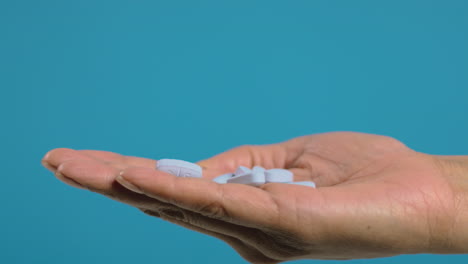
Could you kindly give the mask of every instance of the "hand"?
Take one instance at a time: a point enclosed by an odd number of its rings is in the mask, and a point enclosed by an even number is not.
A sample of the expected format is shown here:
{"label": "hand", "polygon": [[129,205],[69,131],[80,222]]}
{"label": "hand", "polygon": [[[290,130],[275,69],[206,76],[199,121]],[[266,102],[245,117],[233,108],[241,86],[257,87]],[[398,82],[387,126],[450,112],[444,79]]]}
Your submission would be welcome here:
{"label": "hand", "polygon": [[[138,208],[146,213],[202,233],[216,237],[226,242],[247,260],[253,263],[276,263],[297,259],[341,259],[372,258],[414,253],[459,253],[468,252],[467,203],[467,192],[466,179],[462,181],[460,160],[454,161],[447,157],[438,157],[415,152],[396,140],[388,137],[350,132],[337,132],[300,137],[278,144],[241,146],[198,163],[204,168],[204,179],[179,178],[155,169],[156,160],[122,156],[114,153],[84,150],[54,149],[42,159],[45,166],[56,173],[57,177],[70,185],[85,188]],[[237,184],[218,184],[210,180],[216,176],[233,171],[240,165],[251,167],[258,165],[267,168],[285,168],[293,172],[297,181],[315,181],[317,189],[304,186],[275,183],[265,184],[258,188]]]}

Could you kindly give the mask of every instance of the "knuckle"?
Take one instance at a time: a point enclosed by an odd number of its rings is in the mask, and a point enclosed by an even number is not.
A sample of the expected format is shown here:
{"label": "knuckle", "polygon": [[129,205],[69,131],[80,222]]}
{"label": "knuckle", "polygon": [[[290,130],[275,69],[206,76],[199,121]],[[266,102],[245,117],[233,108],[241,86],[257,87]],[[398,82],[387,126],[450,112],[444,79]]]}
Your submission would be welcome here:
{"label": "knuckle", "polygon": [[211,218],[220,219],[226,217],[226,212],[222,204],[222,202],[216,200],[208,203],[204,205],[199,208],[199,211],[201,214]]}
{"label": "knuckle", "polygon": [[226,193],[223,185],[218,185],[217,192],[214,199],[211,199],[203,204],[198,208],[198,212],[203,215],[211,218],[218,219],[223,219],[227,217],[228,217],[228,215],[225,206],[224,207],[225,201],[225,193]]}
{"label": "knuckle", "polygon": [[188,220],[187,216],[184,212],[184,211],[178,208],[161,208],[160,210],[159,208],[159,212],[161,216],[161,217],[165,218],[174,219],[178,221],[187,222],[188,222]]}

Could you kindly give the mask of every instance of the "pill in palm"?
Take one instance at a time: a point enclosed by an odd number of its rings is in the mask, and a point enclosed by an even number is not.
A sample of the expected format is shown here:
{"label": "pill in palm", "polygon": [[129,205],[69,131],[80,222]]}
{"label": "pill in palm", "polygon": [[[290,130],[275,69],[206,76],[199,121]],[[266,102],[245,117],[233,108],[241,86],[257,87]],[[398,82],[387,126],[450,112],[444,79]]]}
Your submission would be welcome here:
{"label": "pill in palm", "polygon": [[234,173],[235,176],[238,176],[244,174],[252,172],[250,171],[252,170],[248,168],[243,166],[239,166],[235,172]]}
{"label": "pill in palm", "polygon": [[[240,165],[235,172],[221,175],[212,180],[220,184],[228,183],[233,183],[244,184],[254,186],[259,186],[266,183],[284,183],[307,186],[315,188],[316,186],[314,182],[310,181],[293,182],[293,174],[289,170],[281,169],[271,169],[267,170],[260,166],[255,166],[251,169]],[[191,177],[202,178],[202,168],[197,164],[181,160],[171,159],[162,159],[157,162],[157,169],[179,177]]]}
{"label": "pill in palm", "polygon": [[227,183],[233,183],[244,184],[254,186],[259,186],[265,183],[265,177],[264,173],[254,172],[252,170],[252,172],[232,177],[228,179],[227,178]]}
{"label": "pill in palm", "polygon": [[266,170],[264,170],[266,169],[260,166],[254,166],[252,170],[252,172],[257,173],[265,173]]}
{"label": "pill in palm", "polygon": [[199,165],[189,162],[181,160],[171,159],[162,159],[158,161],[157,162],[157,169],[171,174],[180,177],[192,177],[201,178],[202,176],[202,169]]}
{"label": "pill in palm", "polygon": [[284,169],[270,169],[265,171],[265,182],[270,183],[276,182],[277,183],[283,183],[292,182],[293,180],[293,173],[288,170]]}
{"label": "pill in palm", "polygon": [[307,186],[311,187],[316,188],[316,186],[314,182],[310,181],[301,181],[299,182],[288,182],[288,184],[292,184],[299,185]]}
{"label": "pill in palm", "polygon": [[233,175],[235,174],[229,173],[228,174],[224,174],[217,177],[212,180],[218,183],[222,183],[221,184],[227,183],[227,180],[235,176]]}

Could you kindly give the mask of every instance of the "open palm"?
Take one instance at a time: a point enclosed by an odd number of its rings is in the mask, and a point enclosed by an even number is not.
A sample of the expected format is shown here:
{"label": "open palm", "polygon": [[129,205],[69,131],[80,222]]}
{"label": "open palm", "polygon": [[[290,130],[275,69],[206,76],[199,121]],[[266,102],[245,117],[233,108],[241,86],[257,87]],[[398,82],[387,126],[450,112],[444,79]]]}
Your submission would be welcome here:
{"label": "open palm", "polygon": [[[448,242],[448,236],[456,224],[457,198],[450,179],[444,175],[436,157],[413,151],[394,139],[382,136],[347,132],[336,132],[299,137],[279,144],[242,146],[199,162],[203,169],[204,178],[179,178],[155,169],[156,160],[123,156],[115,153],[85,150],[57,149],[51,151],[44,157],[43,164],[56,173],[57,177],[70,185],[85,188],[138,208],[147,214],[159,217],[179,225],[222,239],[235,249],[242,257],[253,263],[276,263],[296,259],[342,259],[382,257],[400,254],[421,253],[443,248]],[[218,184],[210,180],[215,177],[233,171],[240,165],[248,167],[258,165],[267,168],[287,168],[295,174],[295,181],[310,180],[316,182],[318,188],[277,183],[267,183],[258,188],[237,184]]]}

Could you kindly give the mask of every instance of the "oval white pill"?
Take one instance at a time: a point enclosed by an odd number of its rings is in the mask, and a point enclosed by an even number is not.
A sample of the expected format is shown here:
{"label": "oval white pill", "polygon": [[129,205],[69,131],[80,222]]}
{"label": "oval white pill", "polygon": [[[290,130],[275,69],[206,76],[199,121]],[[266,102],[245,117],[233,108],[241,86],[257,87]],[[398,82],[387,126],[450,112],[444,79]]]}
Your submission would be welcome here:
{"label": "oval white pill", "polygon": [[235,172],[234,173],[235,176],[238,176],[244,174],[249,173],[252,171],[248,168],[243,166],[239,166]]}
{"label": "oval white pill", "polygon": [[302,181],[300,182],[290,182],[287,184],[291,184],[300,185],[307,186],[311,187],[316,188],[316,186],[314,182],[310,181]]}
{"label": "oval white pill", "polygon": [[164,171],[173,175],[180,177],[194,177],[201,178],[202,176],[202,169],[199,165],[189,162],[181,160],[169,159],[162,159],[157,161],[157,166],[155,167],[159,170]]}
{"label": "oval white pill", "polygon": [[265,168],[264,168],[260,166],[254,166],[252,170],[253,173],[264,173],[266,171]]}
{"label": "oval white pill", "polygon": [[259,186],[265,183],[265,177],[264,173],[257,173],[251,172],[253,173],[249,173],[237,176],[232,177],[226,181],[228,182],[226,183],[236,183],[249,185],[254,186]]}
{"label": "oval white pill", "polygon": [[230,173],[226,174],[224,174],[217,177],[212,180],[218,183],[224,184],[228,182],[226,181],[234,176],[234,174]]}
{"label": "oval white pill", "polygon": [[292,182],[293,180],[293,173],[288,170],[284,169],[270,169],[265,171],[265,181],[268,182],[272,182],[283,183]]}

